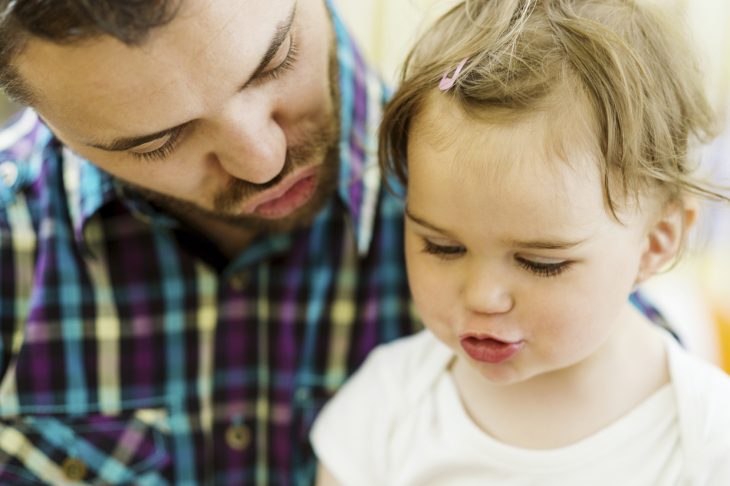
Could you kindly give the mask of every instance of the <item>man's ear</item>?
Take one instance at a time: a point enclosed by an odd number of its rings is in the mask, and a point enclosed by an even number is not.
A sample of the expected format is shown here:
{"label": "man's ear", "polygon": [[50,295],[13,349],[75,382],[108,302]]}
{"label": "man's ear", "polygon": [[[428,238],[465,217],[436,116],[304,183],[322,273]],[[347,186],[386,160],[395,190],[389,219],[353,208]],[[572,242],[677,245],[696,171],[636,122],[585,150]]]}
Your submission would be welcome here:
{"label": "man's ear", "polygon": [[671,265],[679,255],[689,229],[696,222],[698,211],[698,204],[696,200],[687,197],[684,201],[670,204],[664,207],[662,211],[649,227],[645,235],[644,251],[641,257],[639,270],[635,284],[639,284]]}

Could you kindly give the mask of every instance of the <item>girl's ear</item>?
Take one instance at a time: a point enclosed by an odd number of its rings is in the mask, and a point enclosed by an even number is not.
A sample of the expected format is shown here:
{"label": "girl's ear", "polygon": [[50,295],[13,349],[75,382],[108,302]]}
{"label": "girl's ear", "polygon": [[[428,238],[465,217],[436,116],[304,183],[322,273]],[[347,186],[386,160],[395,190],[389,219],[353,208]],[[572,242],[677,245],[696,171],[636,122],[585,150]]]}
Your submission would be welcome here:
{"label": "girl's ear", "polygon": [[644,251],[641,258],[639,270],[635,284],[636,286],[659,272],[674,262],[679,253],[689,229],[696,221],[698,210],[698,205],[696,200],[688,198],[680,203],[669,204],[665,207],[659,217],[649,227],[645,235]]}

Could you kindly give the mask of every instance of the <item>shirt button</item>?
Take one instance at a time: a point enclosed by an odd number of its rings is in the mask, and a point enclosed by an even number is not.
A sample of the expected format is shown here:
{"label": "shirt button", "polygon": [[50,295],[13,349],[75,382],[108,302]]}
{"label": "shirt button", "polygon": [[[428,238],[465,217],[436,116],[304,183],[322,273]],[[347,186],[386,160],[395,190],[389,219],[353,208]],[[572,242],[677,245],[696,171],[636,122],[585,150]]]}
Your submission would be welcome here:
{"label": "shirt button", "polygon": [[18,167],[14,162],[10,161],[4,161],[0,163],[0,179],[5,186],[9,188],[14,185],[18,178]]}
{"label": "shirt button", "polygon": [[251,433],[249,428],[244,425],[231,425],[226,429],[225,438],[226,442],[229,447],[234,450],[241,451],[247,448],[251,441]]}
{"label": "shirt button", "polygon": [[62,470],[67,479],[71,481],[81,481],[86,475],[87,471],[87,467],[85,463],[78,459],[72,457],[68,457],[63,461],[62,466]]}

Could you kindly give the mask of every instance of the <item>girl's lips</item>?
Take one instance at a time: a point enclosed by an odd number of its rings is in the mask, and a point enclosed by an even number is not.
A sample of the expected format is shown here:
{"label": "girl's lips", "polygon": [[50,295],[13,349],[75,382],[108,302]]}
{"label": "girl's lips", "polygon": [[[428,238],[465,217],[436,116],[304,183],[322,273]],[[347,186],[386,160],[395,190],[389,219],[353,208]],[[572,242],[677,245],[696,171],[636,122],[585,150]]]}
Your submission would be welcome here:
{"label": "girl's lips", "polygon": [[473,359],[477,361],[493,364],[501,363],[508,360],[520,351],[524,344],[523,340],[512,342],[505,341],[489,336],[476,336],[468,335],[461,338],[460,343],[465,352]]}
{"label": "girl's lips", "polygon": [[252,200],[246,201],[242,212],[269,219],[276,219],[285,217],[292,213],[308,202],[314,193],[317,185],[319,166],[304,169],[294,173],[275,187],[262,194],[255,196]]}

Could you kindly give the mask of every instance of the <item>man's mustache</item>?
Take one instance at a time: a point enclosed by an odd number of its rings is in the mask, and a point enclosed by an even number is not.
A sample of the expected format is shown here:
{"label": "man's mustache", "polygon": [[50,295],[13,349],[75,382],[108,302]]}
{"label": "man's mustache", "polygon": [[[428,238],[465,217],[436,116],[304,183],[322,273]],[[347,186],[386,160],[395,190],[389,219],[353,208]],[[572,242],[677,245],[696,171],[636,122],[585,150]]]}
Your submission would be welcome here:
{"label": "man's mustache", "polygon": [[320,131],[313,135],[307,143],[288,148],[283,168],[273,179],[264,183],[258,184],[239,179],[232,179],[224,192],[216,196],[214,200],[214,209],[224,211],[237,205],[256,194],[263,192],[277,185],[290,174],[297,169],[310,163],[314,160],[321,160],[337,137],[333,133],[335,129],[328,127],[324,127]]}

